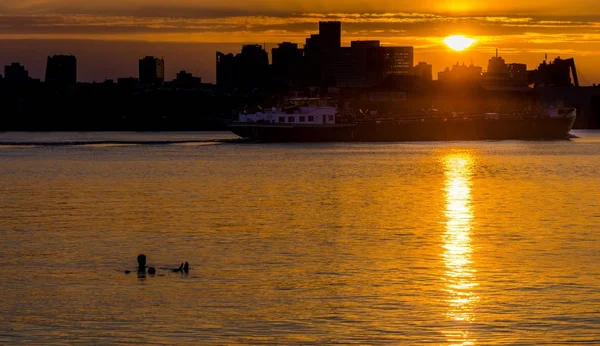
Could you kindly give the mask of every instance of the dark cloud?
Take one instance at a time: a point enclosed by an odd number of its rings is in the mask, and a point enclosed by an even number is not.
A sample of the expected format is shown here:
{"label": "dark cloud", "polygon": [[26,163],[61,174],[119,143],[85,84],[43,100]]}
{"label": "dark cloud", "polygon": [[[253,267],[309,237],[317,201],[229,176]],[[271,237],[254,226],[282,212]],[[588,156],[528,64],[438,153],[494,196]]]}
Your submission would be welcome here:
{"label": "dark cloud", "polygon": [[466,14],[470,16],[509,15],[522,14],[540,16],[550,15],[561,16],[589,15],[600,14],[600,3],[596,0],[573,0],[567,3],[563,0],[546,0],[542,2],[515,0],[492,1],[470,0],[457,1],[453,0],[337,0],[252,0],[234,1],[210,0],[84,0],[2,0],[3,13],[10,15],[23,14],[78,14],[134,16],[205,18],[216,18],[228,16],[248,16],[263,15],[280,17],[295,13],[374,13],[397,12],[429,13],[447,15]]}
{"label": "dark cloud", "polygon": [[83,35],[156,34],[156,41],[164,40],[160,35],[182,34],[191,34],[189,41],[207,40],[214,34],[235,33],[257,38],[264,36],[272,37],[276,35],[302,37],[317,30],[317,21],[327,19],[342,20],[345,36],[408,37],[420,36],[424,37],[445,35],[452,32],[461,32],[477,36],[499,36],[522,35],[529,33],[558,34],[600,35],[600,18],[588,17],[583,20],[566,20],[553,17],[539,17],[448,16],[413,13],[350,14],[301,14],[283,17],[271,16],[204,18],[193,18],[112,16],[88,15],[38,15],[0,16],[0,35],[65,35],[72,34]]}

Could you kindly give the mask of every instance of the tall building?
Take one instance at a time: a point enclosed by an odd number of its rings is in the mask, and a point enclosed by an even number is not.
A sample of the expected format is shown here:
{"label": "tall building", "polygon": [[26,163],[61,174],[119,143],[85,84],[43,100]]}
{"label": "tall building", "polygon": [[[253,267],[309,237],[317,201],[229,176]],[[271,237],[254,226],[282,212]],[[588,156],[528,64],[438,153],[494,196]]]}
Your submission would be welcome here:
{"label": "tall building", "polygon": [[64,85],[72,85],[77,83],[77,64],[76,57],[72,55],[55,55],[47,57],[47,61],[45,77],[45,82],[48,83]]}
{"label": "tall building", "polygon": [[304,50],[304,60],[305,78],[308,85],[316,86],[321,84],[323,77],[323,65],[321,49],[321,39],[319,34],[314,34],[306,39]]}
{"label": "tall building", "polygon": [[391,75],[408,75],[412,72],[413,56],[413,47],[381,47],[379,41],[352,41],[350,47],[344,47],[340,48],[334,60],[333,69],[333,76],[338,87],[356,87],[363,88],[373,86],[381,82]]}
{"label": "tall building", "polygon": [[247,90],[258,88],[259,89],[264,89],[270,84],[271,78],[269,71],[269,63],[268,54],[261,45],[243,45],[241,53],[234,56],[231,54],[226,55],[217,51],[217,84],[225,88],[241,88]]}
{"label": "tall building", "polygon": [[510,79],[516,83],[523,84],[527,84],[528,80],[527,66],[526,64],[518,63],[509,63],[511,64],[507,64],[508,74],[509,79]]}
{"label": "tall building", "polygon": [[496,56],[491,58],[488,62],[488,66],[486,75],[488,79],[493,79],[504,80],[508,78],[508,68],[506,64],[504,59],[498,55],[498,50],[496,50]]}
{"label": "tall building", "polygon": [[323,52],[331,51],[335,51],[341,47],[341,21],[325,21],[323,22],[319,22],[319,32],[320,42],[321,48]]}
{"label": "tall building", "polygon": [[29,76],[28,72],[25,67],[18,63],[14,62],[9,65],[5,66],[4,71],[4,77],[7,82],[25,82],[29,80]]}
{"label": "tall building", "polygon": [[337,21],[327,21],[323,22],[319,22],[319,29],[320,59],[322,63],[322,79],[327,86],[333,84],[333,78],[335,60],[341,47],[341,22]]}
{"label": "tall building", "polygon": [[498,55],[498,51],[496,49],[496,55],[489,60],[487,70],[488,71],[483,74],[482,85],[491,86],[516,86],[525,87],[528,83],[527,64],[513,63],[507,64],[503,58]]}
{"label": "tall building", "polygon": [[380,59],[383,64],[384,73],[387,74],[406,75],[410,75],[414,61],[414,48],[410,46],[404,47],[381,47],[379,50]]}
{"label": "tall building", "polygon": [[378,69],[381,65],[376,63],[376,49],[380,48],[380,41],[352,41],[350,47],[344,47],[340,48],[334,60],[333,70],[333,74],[335,81],[337,87],[367,87],[373,85],[382,78],[377,78],[378,73]]}
{"label": "tall building", "polygon": [[316,56],[320,55],[321,47],[321,43],[320,35],[318,34],[312,34],[310,37],[306,38],[306,40],[304,50],[306,56]]}
{"label": "tall building", "polygon": [[147,56],[144,58],[139,60],[139,77],[140,83],[145,84],[162,84],[164,81],[165,67],[163,58],[159,59],[152,56]]}
{"label": "tall building", "polygon": [[236,62],[234,79],[239,87],[249,89],[255,89],[253,88],[263,89],[270,84],[269,65],[269,61],[268,54],[261,45],[244,45],[240,54],[236,58]]}
{"label": "tall building", "polygon": [[284,42],[279,44],[277,48],[272,48],[272,64],[273,80],[276,86],[280,87],[291,86],[299,86],[304,78],[303,73],[303,50],[298,48],[298,45],[288,42]]}
{"label": "tall building", "polygon": [[367,49],[362,49],[355,47],[341,47],[335,59],[332,72],[336,87],[362,87],[368,85],[367,56]]}
{"label": "tall building", "polygon": [[234,80],[233,80],[235,56],[232,54],[225,54],[217,51],[216,56],[216,81],[217,85],[221,87],[226,89],[230,89],[234,87]]}

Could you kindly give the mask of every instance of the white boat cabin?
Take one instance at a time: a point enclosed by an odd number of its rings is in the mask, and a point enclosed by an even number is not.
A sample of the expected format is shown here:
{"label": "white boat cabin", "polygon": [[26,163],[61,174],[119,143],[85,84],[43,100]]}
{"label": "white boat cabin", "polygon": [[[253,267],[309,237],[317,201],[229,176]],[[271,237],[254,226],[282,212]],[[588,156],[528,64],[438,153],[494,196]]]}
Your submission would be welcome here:
{"label": "white boat cabin", "polygon": [[336,111],[336,107],[320,105],[319,102],[308,102],[315,100],[307,99],[300,99],[290,105],[278,109],[274,107],[270,110],[259,111],[251,114],[243,112],[239,114],[239,122],[248,123],[288,124],[308,125],[327,124],[335,124]]}

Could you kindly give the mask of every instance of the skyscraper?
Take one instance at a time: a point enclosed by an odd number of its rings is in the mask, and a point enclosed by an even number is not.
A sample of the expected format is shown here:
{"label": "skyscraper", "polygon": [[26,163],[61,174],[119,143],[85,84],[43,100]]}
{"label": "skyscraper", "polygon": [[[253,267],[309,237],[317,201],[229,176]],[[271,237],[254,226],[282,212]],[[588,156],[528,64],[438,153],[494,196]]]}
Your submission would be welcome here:
{"label": "skyscraper", "polygon": [[233,77],[234,71],[235,56],[232,54],[225,54],[221,52],[216,52],[216,81],[218,86],[226,89],[230,89],[234,87],[234,81]]}
{"label": "skyscraper", "polygon": [[217,52],[217,84],[225,88],[240,88],[250,90],[255,88],[262,89],[266,88],[270,83],[271,77],[269,73],[269,63],[268,54],[261,45],[243,45],[241,53],[234,55]]}
{"label": "skyscraper", "polygon": [[352,41],[350,47],[343,47],[338,50],[338,53],[333,60],[332,75],[338,87],[371,87],[381,82],[391,75],[409,75],[412,69],[413,59],[413,47],[381,47],[379,41]]}
{"label": "skyscraper", "polygon": [[337,21],[327,21],[325,22],[319,22],[319,38],[322,68],[322,79],[327,86],[335,83],[333,78],[335,60],[341,48],[341,22]]}
{"label": "skyscraper", "polygon": [[326,21],[324,22],[319,22],[319,34],[321,47],[323,52],[334,51],[341,47],[341,22],[337,21]]}
{"label": "skyscraper", "polygon": [[323,77],[323,65],[321,49],[320,36],[317,34],[312,34],[306,41],[304,48],[304,61],[305,79],[308,85],[320,85],[322,81]]}
{"label": "skyscraper", "polygon": [[276,85],[280,87],[298,85],[301,79],[303,79],[303,50],[298,48],[298,45],[290,42],[284,42],[279,44],[277,48],[272,48],[272,63],[273,79]]}
{"label": "skyscraper", "polygon": [[76,57],[72,55],[54,55],[47,58],[46,72],[45,77],[45,82],[48,83],[63,85],[71,85],[77,83],[77,64]]}
{"label": "skyscraper", "polygon": [[145,84],[162,84],[164,81],[164,77],[165,67],[163,59],[156,58],[152,56],[147,56],[144,58],[139,60],[139,77],[140,83]]}
{"label": "skyscraper", "polygon": [[414,48],[411,46],[404,46],[402,47],[383,47],[379,48],[379,54],[378,58],[381,63],[384,74],[406,75],[410,75],[413,67],[414,55]]}

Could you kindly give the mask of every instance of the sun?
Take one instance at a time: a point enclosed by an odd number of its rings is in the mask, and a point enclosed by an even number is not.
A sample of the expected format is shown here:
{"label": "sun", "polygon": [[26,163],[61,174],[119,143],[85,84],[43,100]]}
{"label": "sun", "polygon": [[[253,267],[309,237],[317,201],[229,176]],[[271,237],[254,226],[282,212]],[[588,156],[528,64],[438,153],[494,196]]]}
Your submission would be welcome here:
{"label": "sun", "polygon": [[476,40],[471,38],[466,37],[462,35],[455,35],[447,37],[446,37],[443,42],[449,47],[454,50],[457,51],[462,51],[468,48],[474,43],[476,42]]}

